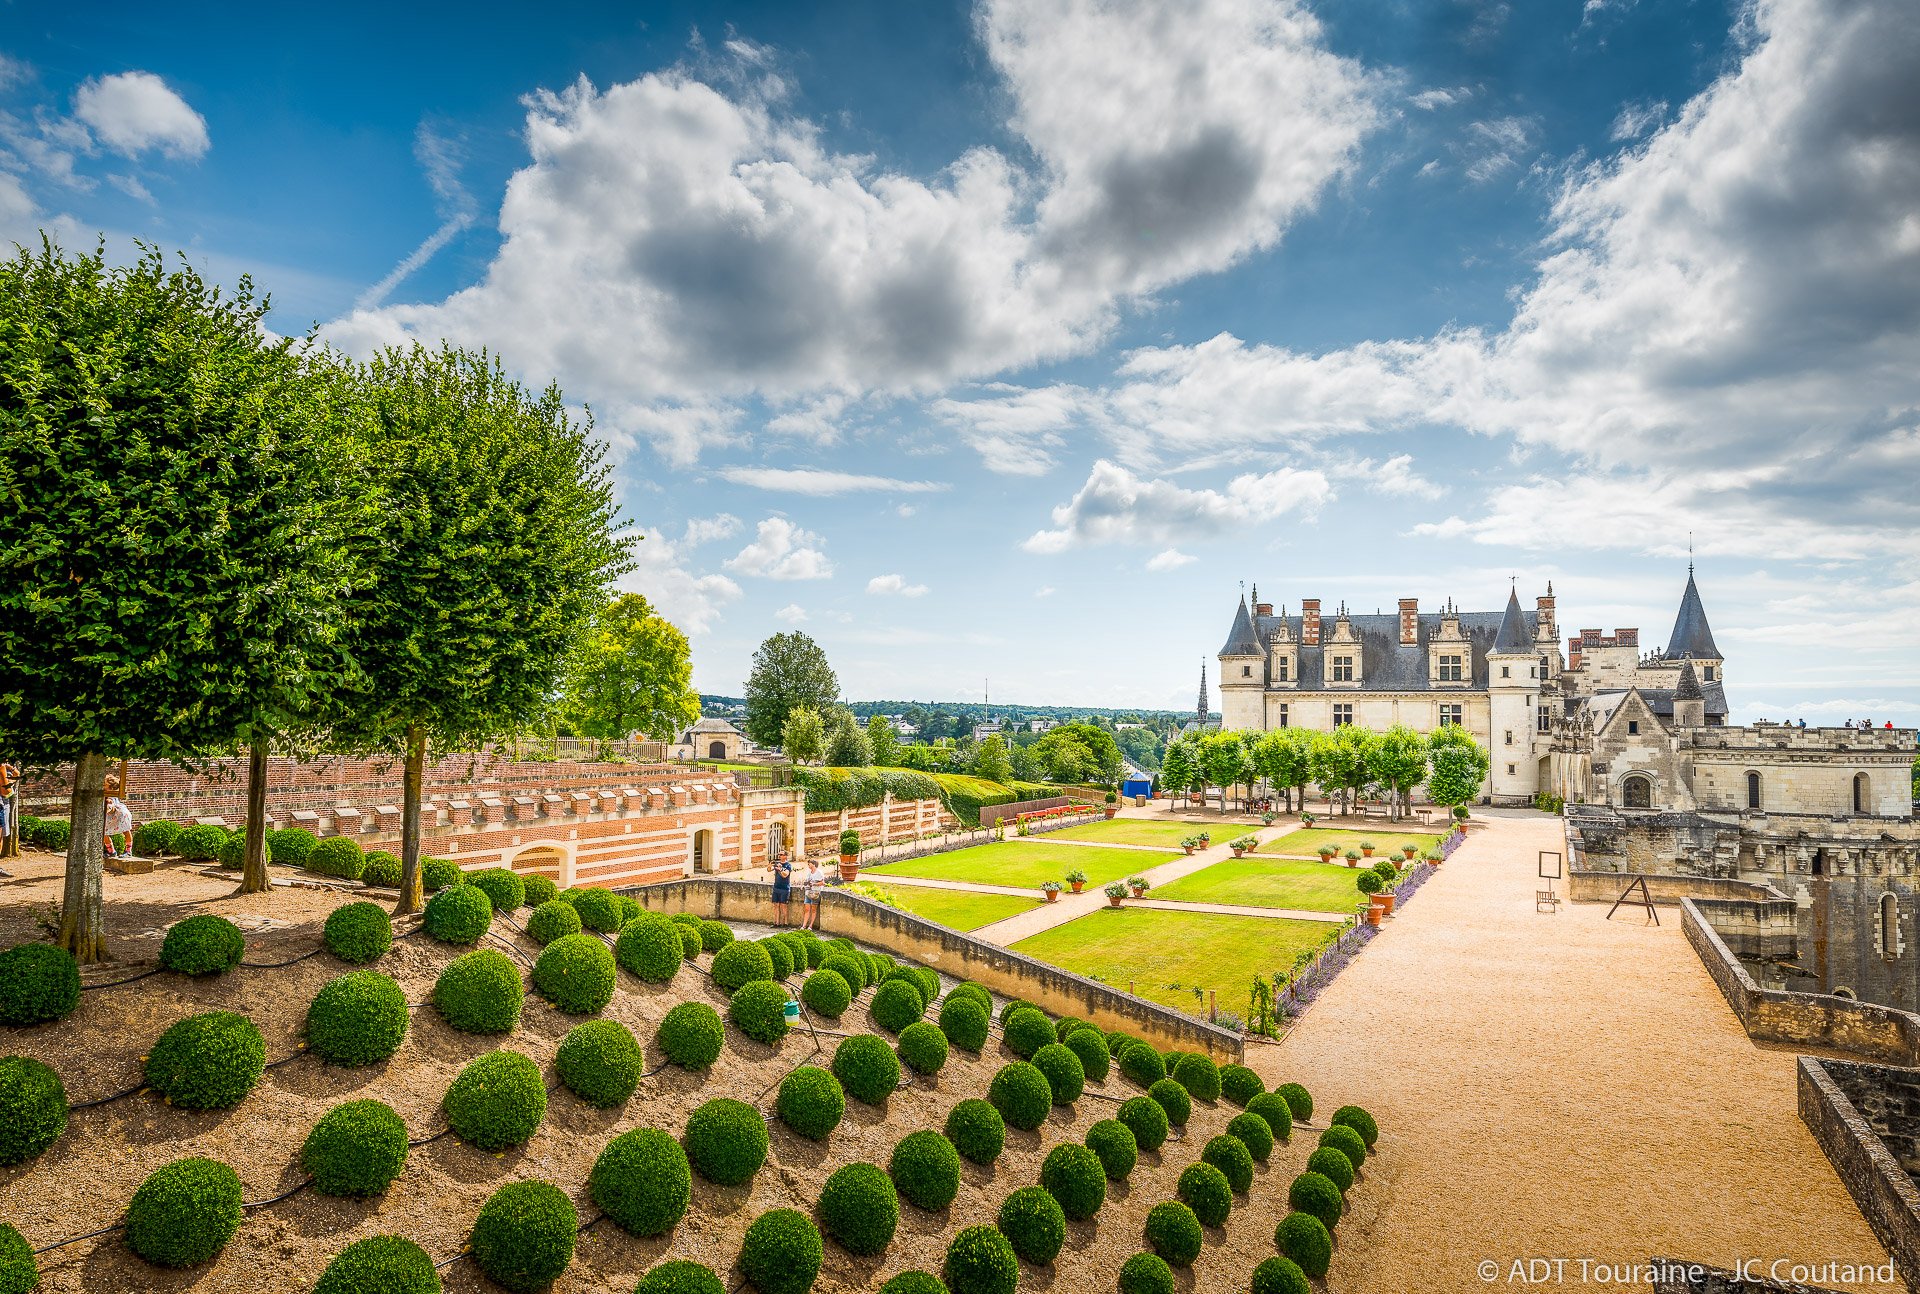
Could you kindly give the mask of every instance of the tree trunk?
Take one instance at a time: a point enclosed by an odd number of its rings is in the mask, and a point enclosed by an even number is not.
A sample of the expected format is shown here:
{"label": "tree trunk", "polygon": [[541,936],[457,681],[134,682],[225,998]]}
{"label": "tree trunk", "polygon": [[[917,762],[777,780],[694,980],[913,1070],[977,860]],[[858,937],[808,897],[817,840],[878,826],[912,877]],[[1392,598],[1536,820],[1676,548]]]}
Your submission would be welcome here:
{"label": "tree trunk", "polygon": [[104,754],[86,753],[76,761],[70,807],[71,831],[57,943],[84,965],[106,960],[103,902],[105,779],[108,761]]}
{"label": "tree trunk", "polygon": [[270,888],[266,854],[266,791],[269,742],[262,739],[250,743],[243,871],[239,894],[266,893]]}
{"label": "tree trunk", "polygon": [[396,916],[407,915],[420,911],[423,905],[423,885],[420,870],[420,816],[426,740],[423,730],[416,724],[407,729],[402,814],[402,874],[400,882],[400,896],[394,910]]}

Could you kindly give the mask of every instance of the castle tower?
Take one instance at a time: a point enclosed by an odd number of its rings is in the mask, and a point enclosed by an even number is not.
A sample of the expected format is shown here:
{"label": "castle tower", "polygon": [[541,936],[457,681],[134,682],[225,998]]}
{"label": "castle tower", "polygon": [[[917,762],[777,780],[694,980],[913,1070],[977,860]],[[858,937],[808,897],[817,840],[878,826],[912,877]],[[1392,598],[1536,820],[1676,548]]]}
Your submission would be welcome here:
{"label": "castle tower", "polygon": [[1217,654],[1220,665],[1221,727],[1228,729],[1264,728],[1264,694],[1267,682],[1266,649],[1260,641],[1246,601],[1242,595],[1227,641]]}
{"label": "castle tower", "polygon": [[1665,655],[1669,661],[1691,660],[1698,671],[1697,684],[1723,683],[1723,659],[1715,643],[1695,580],[1693,565],[1690,561],[1687,582]]}
{"label": "castle tower", "polygon": [[1683,660],[1673,697],[1674,707],[1674,723],[1677,728],[1697,728],[1705,726],[1705,702],[1702,690],[1691,660]]}
{"label": "castle tower", "polygon": [[1501,624],[1487,657],[1490,710],[1490,767],[1487,791],[1496,805],[1528,803],[1539,789],[1539,758],[1536,716],[1541,684],[1535,634],[1519,604],[1516,591],[1511,590]]}

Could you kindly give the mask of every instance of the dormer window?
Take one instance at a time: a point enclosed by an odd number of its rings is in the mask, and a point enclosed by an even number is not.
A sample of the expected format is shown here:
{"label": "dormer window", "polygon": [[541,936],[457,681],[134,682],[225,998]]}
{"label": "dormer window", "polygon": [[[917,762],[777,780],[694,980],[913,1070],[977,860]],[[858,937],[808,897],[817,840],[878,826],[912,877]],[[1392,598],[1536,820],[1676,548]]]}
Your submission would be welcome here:
{"label": "dormer window", "polygon": [[1627,726],[1628,735],[1637,735],[1639,732],[1639,725],[1637,720],[1629,720]]}
{"label": "dormer window", "polygon": [[1503,665],[1501,669],[1501,675],[1503,679],[1511,678],[1510,667]]}
{"label": "dormer window", "polygon": [[1250,665],[1242,665],[1242,677],[1251,677],[1252,671]]}
{"label": "dormer window", "polygon": [[1333,672],[1332,677],[1335,682],[1352,682],[1354,677],[1353,666],[1353,658],[1349,656],[1334,656],[1332,666]]}
{"label": "dormer window", "polygon": [[1715,667],[1710,665],[1703,666],[1704,677],[1704,681],[1709,682],[1713,682],[1715,678]]}
{"label": "dormer window", "polygon": [[1439,680],[1445,682],[1458,682],[1463,680],[1463,656],[1456,654],[1442,654],[1439,658]]}
{"label": "dormer window", "polygon": [[1281,656],[1275,658],[1276,681],[1287,682],[1289,678],[1289,662],[1287,657]]}

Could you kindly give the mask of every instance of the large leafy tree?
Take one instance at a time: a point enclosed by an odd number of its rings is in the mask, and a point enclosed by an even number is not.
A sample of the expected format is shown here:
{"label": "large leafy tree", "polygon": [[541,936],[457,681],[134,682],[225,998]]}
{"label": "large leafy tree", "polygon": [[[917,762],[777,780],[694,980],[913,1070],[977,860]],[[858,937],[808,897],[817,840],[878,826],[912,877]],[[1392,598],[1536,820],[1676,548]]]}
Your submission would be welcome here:
{"label": "large leafy tree", "polygon": [[1083,722],[1072,722],[1055,727],[1042,736],[1033,746],[1035,759],[1047,772],[1051,779],[1058,782],[1096,782],[1111,783],[1117,781],[1122,765],[1120,750],[1111,733],[1097,726]]}
{"label": "large leafy tree", "polygon": [[1194,743],[1184,735],[1168,742],[1160,771],[1161,789],[1169,794],[1178,793],[1184,797],[1189,797],[1194,790],[1204,786],[1205,776],[1200,768]]}
{"label": "large leafy tree", "polygon": [[1475,801],[1490,770],[1490,755],[1461,726],[1449,725],[1435,730],[1428,738],[1428,754],[1430,769],[1427,779],[1427,796],[1435,803],[1452,809]]}
{"label": "large leafy tree", "polygon": [[840,692],[838,679],[819,644],[800,631],[775,634],[764,640],[756,651],[744,691],[746,734],[762,746],[781,746],[787,717],[794,709],[807,708],[824,714],[835,704]]}
{"label": "large leafy tree", "polygon": [[1404,725],[1395,725],[1369,739],[1365,760],[1371,779],[1390,793],[1392,811],[1396,818],[1408,810],[1413,789],[1426,779],[1428,771],[1428,743],[1425,737]]}
{"label": "large leafy tree", "polygon": [[110,756],[191,762],[246,742],[263,743],[308,694],[329,686],[325,645],[337,594],[348,581],[339,500],[354,484],[334,448],[336,426],[312,398],[300,343],[269,339],[260,325],[267,306],[244,277],[230,296],[146,247],[132,265],[112,268],[101,253],[73,256],[46,244],[0,263],[0,494],[8,521],[0,530],[0,747],[19,763],[74,766],[71,839],[57,941],[84,962],[105,957],[102,889],[104,786]]}
{"label": "large leafy tree", "polygon": [[899,743],[891,722],[885,715],[876,713],[870,716],[866,728],[872,764],[886,767],[895,765],[899,755]]}
{"label": "large leafy tree", "polygon": [[1249,784],[1256,773],[1245,742],[1239,733],[1227,731],[1209,734],[1200,742],[1199,763],[1207,781],[1221,788],[1221,813],[1226,813],[1228,793],[1233,786]]}
{"label": "large leafy tree", "polygon": [[826,727],[819,711],[805,706],[790,710],[782,730],[780,744],[790,761],[797,765],[820,761],[825,753]]}
{"label": "large leafy tree", "polygon": [[1309,755],[1311,744],[1309,734],[1298,729],[1284,728],[1266,732],[1254,742],[1250,753],[1257,773],[1282,794],[1286,808],[1290,810],[1300,807],[1295,796],[1304,797],[1304,788],[1312,779]]}
{"label": "large leafy tree", "polygon": [[603,447],[592,436],[590,419],[570,414],[556,386],[535,394],[509,378],[489,354],[418,346],[381,352],[364,369],[368,440],[382,498],[380,524],[366,535],[375,575],[351,597],[344,628],[361,675],[359,686],[338,696],[334,735],[350,748],[395,750],[405,756],[400,914],[420,907],[420,802],[427,749],[468,747],[517,728],[548,708],[611,582],[630,569],[629,540],[615,533],[616,513]]}
{"label": "large leafy tree", "polygon": [[600,741],[623,740],[636,731],[667,741],[700,717],[699,699],[692,687],[690,646],[683,632],[655,612],[645,596],[626,592],[599,608],[568,670],[563,711],[567,720],[580,735]]}
{"label": "large leafy tree", "polygon": [[862,767],[872,763],[872,749],[864,729],[859,726],[851,712],[843,707],[835,707],[827,724],[827,734],[824,757],[827,764],[839,767]]}
{"label": "large leafy tree", "polygon": [[1013,778],[1013,765],[1005,744],[999,735],[989,735],[976,746],[969,762],[969,771],[975,776],[992,782],[1005,783]]}

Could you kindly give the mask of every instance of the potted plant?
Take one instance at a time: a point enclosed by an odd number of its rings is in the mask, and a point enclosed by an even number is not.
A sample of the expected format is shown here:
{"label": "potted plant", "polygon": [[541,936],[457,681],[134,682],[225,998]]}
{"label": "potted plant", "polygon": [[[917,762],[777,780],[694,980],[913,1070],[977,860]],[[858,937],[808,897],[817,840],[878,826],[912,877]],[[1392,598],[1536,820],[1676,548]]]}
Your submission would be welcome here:
{"label": "potted plant", "polygon": [[[1106,885],[1103,891],[1108,900],[1111,907],[1119,907],[1127,893],[1127,887],[1116,880]],[[1140,891],[1135,891],[1136,897]]]}
{"label": "potted plant", "polygon": [[1316,815],[1310,812],[1303,811],[1302,816],[1303,825],[1310,830],[1316,821]]}
{"label": "potted plant", "polygon": [[1270,826],[1276,821],[1279,815],[1276,811],[1268,810],[1263,812],[1261,816],[1263,824]]}
{"label": "potted plant", "polygon": [[1363,856],[1368,857],[1372,857],[1375,847],[1372,841],[1363,841],[1360,846]]}
{"label": "potted plant", "polygon": [[1070,884],[1072,893],[1081,893],[1088,879],[1085,872],[1077,868],[1067,872],[1065,879]]}
{"label": "potted plant", "polygon": [[1117,815],[1117,794],[1109,790],[1105,795],[1105,818],[1112,819]]}
{"label": "potted plant", "polygon": [[[1128,878],[1126,883],[1136,898],[1142,897],[1145,891],[1150,888],[1150,883],[1144,876],[1136,875]],[[1111,893],[1112,886],[1109,886],[1109,893]]]}
{"label": "potted plant", "polygon": [[1357,867],[1360,856],[1356,851],[1349,849],[1344,856],[1349,867],[1352,868]]}
{"label": "potted plant", "polygon": [[1436,866],[1440,865],[1444,860],[1444,856],[1437,850],[1430,850],[1423,856],[1423,860],[1431,865]]}
{"label": "potted plant", "polygon": [[1360,893],[1372,901],[1382,890],[1383,882],[1377,873],[1369,869],[1361,872],[1356,878],[1355,884]]}
{"label": "potted plant", "polygon": [[1383,881],[1381,891],[1374,896],[1372,902],[1382,911],[1383,915],[1391,916],[1395,907],[1396,894],[1392,884]]}
{"label": "potted plant", "polygon": [[1382,924],[1383,909],[1377,904],[1369,903],[1366,909],[1365,917],[1366,923],[1376,928]]}
{"label": "potted plant", "polygon": [[862,846],[861,838],[857,830],[849,829],[842,832],[839,839],[839,858],[838,863],[840,879],[844,882],[852,882],[857,878],[859,867],[859,856]]}
{"label": "potted plant", "polygon": [[1186,855],[1193,855],[1201,843],[1201,838],[1197,836],[1182,837],[1180,844]]}
{"label": "potted plant", "polygon": [[1323,863],[1330,863],[1338,851],[1335,846],[1328,844],[1324,844],[1319,847],[1318,852],[1320,858]]}
{"label": "potted plant", "polygon": [[1256,837],[1249,835],[1230,842],[1235,858],[1240,857],[1255,850],[1260,842]]}
{"label": "potted plant", "polygon": [[1062,887],[1059,882],[1049,880],[1042,883],[1039,887],[1045,896],[1045,902],[1056,902]]}
{"label": "potted plant", "polygon": [[1402,846],[1402,850],[1406,859],[1410,861],[1414,858],[1418,848],[1417,845],[1409,843]]}
{"label": "potted plant", "polygon": [[1204,847],[1210,844],[1211,840],[1210,831],[1204,829],[1198,835],[1199,843]]}

